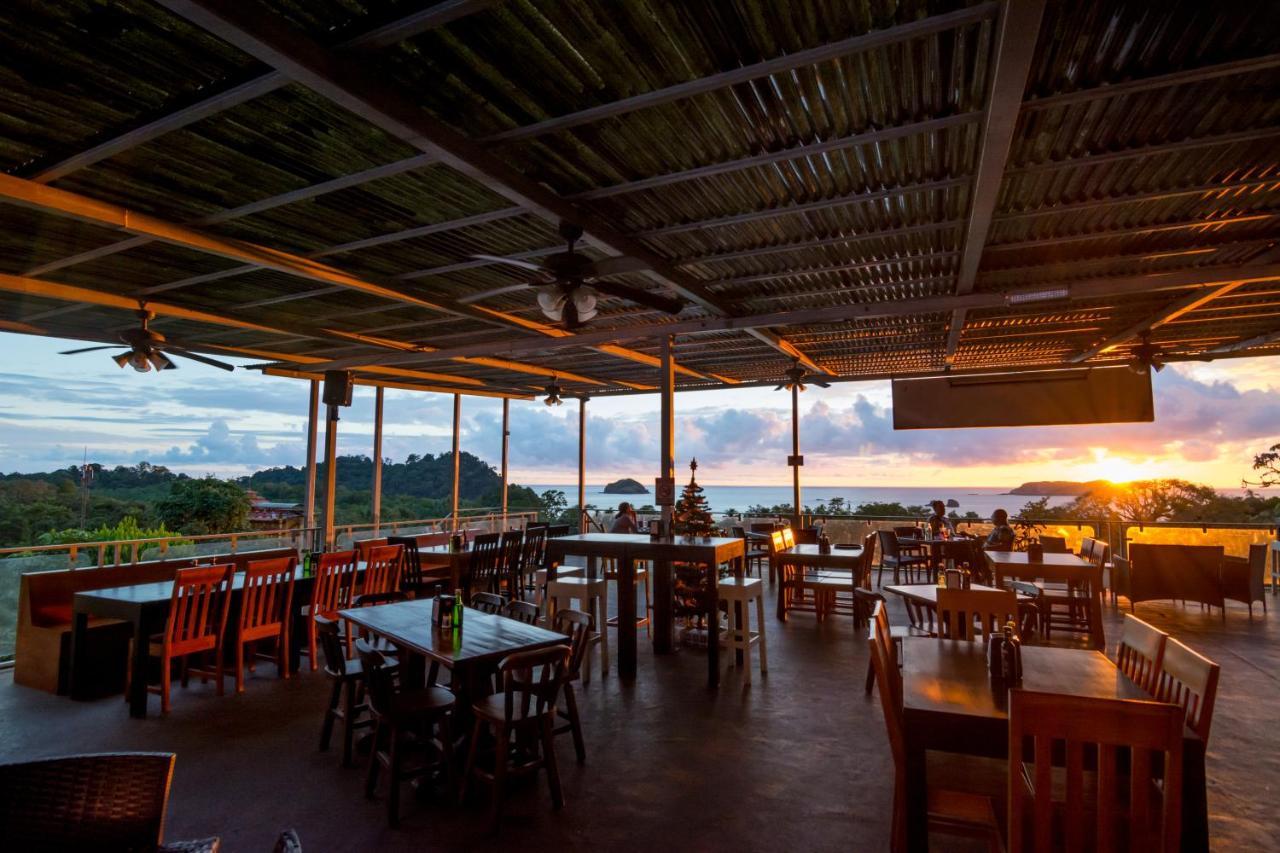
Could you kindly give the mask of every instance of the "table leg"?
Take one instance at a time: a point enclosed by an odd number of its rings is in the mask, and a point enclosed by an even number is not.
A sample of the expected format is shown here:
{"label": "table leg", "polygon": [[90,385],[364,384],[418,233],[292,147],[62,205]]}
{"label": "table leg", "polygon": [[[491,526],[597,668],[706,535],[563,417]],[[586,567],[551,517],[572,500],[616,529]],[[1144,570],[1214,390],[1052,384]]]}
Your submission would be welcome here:
{"label": "table leg", "polygon": [[[735,600],[734,604],[733,625],[746,626],[745,630],[749,641],[750,631],[748,613],[743,603]],[[731,562],[734,578],[741,581],[745,576],[745,558],[734,558]],[[744,651],[740,648],[735,651],[735,666],[742,667],[744,663]],[[718,583],[718,569],[717,576],[713,579]]]}
{"label": "table leg", "polygon": [[707,631],[708,686],[717,687],[720,680],[719,629],[718,565],[713,561],[707,566],[710,589],[709,599],[710,611],[708,615]]}
{"label": "table leg", "polygon": [[1184,853],[1206,853],[1209,849],[1205,757],[1205,744],[1197,739],[1184,739],[1183,762],[1181,849]]}
{"label": "table leg", "polygon": [[927,757],[925,748],[920,739],[912,737],[912,728],[909,722],[904,726],[905,752],[905,792],[904,815],[907,849],[913,853],[926,853],[929,847],[928,828]]}
{"label": "table leg", "polygon": [[670,560],[656,559],[652,563],[654,608],[652,617],[653,621],[653,650],[655,655],[671,654],[674,649],[673,637],[674,627],[673,602],[673,580]]}
{"label": "table leg", "polygon": [[786,580],[787,572],[787,564],[779,559],[777,563],[778,587],[776,609],[776,616],[778,620],[783,622],[787,621],[787,595],[788,589]]}
{"label": "table leg", "polygon": [[147,713],[148,696],[147,689],[147,682],[149,658],[149,639],[140,613],[134,620],[133,661],[130,681],[128,681],[130,716],[136,718],[145,718]]}
{"label": "table leg", "polygon": [[72,699],[81,699],[83,695],[83,686],[80,681],[86,676],[85,665],[82,659],[86,653],[88,613],[74,612],[71,645],[71,665],[69,689],[69,694]]}
{"label": "table leg", "polygon": [[628,555],[618,558],[617,575],[618,631],[617,654],[617,667],[619,677],[625,679],[635,679],[637,664],[636,576],[634,559]]}

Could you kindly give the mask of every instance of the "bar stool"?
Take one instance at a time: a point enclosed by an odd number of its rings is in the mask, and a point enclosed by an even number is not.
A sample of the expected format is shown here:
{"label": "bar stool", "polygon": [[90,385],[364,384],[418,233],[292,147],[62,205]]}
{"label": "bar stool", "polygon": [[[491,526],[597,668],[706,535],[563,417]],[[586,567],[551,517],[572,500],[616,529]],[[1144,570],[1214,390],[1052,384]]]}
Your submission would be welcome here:
{"label": "bar stool", "polygon": [[579,573],[566,577],[557,572],[556,578],[546,582],[546,595],[548,603],[547,624],[554,624],[555,610],[572,608],[574,600],[580,603],[579,609],[592,615],[596,625],[601,626],[600,636],[601,656],[601,677],[607,676],[609,666],[608,631],[603,619],[607,615],[608,581],[604,576],[592,579]]}
{"label": "bar stool", "polygon": [[[534,570],[534,604],[542,609],[548,597],[546,592],[548,569],[544,567]],[[585,567],[560,565],[557,570],[557,578],[564,578],[584,575]]]}
{"label": "bar stool", "polygon": [[[718,582],[718,596],[727,606],[729,623],[727,641],[728,651],[743,651],[744,683],[749,685],[751,681],[751,646],[759,644],[760,674],[767,675],[767,648],[763,588],[763,581],[759,578],[726,578]],[[758,631],[752,632],[750,628],[750,602],[755,600]],[[738,609],[741,610],[742,623],[738,624]]]}
{"label": "bar stool", "polygon": [[[646,627],[648,635],[652,637],[652,625],[651,618],[653,607],[648,568],[647,562],[637,561],[635,568],[635,583],[638,588],[643,583],[645,608],[644,615],[638,618],[636,624],[637,628],[641,626]],[[602,562],[603,573],[606,580],[616,585],[618,581],[617,561],[613,558],[604,558]],[[618,616],[607,619],[607,625],[617,628],[619,623]]]}

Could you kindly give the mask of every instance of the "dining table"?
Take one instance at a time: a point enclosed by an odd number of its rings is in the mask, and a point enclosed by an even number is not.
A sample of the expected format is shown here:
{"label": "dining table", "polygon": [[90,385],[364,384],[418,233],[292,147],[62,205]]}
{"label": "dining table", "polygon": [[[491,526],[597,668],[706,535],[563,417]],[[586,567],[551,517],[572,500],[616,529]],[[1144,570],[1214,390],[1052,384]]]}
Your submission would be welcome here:
{"label": "dining table", "polygon": [[[845,572],[850,573],[850,594],[857,585],[858,573],[862,566],[863,558],[863,546],[859,544],[834,544],[829,551],[823,552],[818,544],[797,544],[787,549],[776,551],[772,557],[778,565],[778,576],[782,577],[781,566],[786,565],[798,566],[818,571]],[[787,621],[787,596],[780,593],[777,597],[776,612],[777,620]]]}
{"label": "dining table", "polygon": [[[78,684],[86,678],[85,661],[88,622],[91,617],[117,619],[131,623],[133,631],[132,656],[132,676],[126,688],[130,717],[146,718],[148,699],[146,677],[151,636],[164,630],[172,599],[174,581],[167,580],[80,591],[74,594],[71,645],[70,693],[73,700],[84,695]],[[290,644],[290,670],[298,671],[301,647],[299,627],[302,623],[302,609],[309,601],[314,578],[306,569],[299,567],[294,570],[294,586],[291,604],[291,617],[294,630]],[[229,628],[234,625],[244,578],[243,571],[233,575],[231,609],[227,622]]]}
{"label": "dining table", "polygon": [[455,550],[448,543],[418,548],[419,562],[425,579],[448,578],[450,591],[461,589],[473,555],[472,543],[468,540],[461,550]]}
{"label": "dining table", "polygon": [[996,586],[1003,586],[1006,578],[1030,581],[1041,579],[1045,581],[1085,586],[1089,597],[1088,614],[1090,643],[1093,648],[1100,651],[1106,648],[1105,631],[1102,616],[1103,567],[1073,554],[1045,552],[1036,556],[1024,551],[983,551]]}
{"label": "dining table", "polygon": [[[745,575],[745,542],[740,537],[653,537],[647,534],[584,533],[546,539],[548,566],[561,563],[569,556],[586,557],[588,577],[600,577],[599,559],[613,559],[617,567],[617,598],[618,616],[617,667],[620,678],[634,679],[637,671],[637,656],[635,567],[637,562],[650,562],[653,567],[653,650],[656,655],[674,652],[673,563],[687,563],[705,566],[714,579],[720,565],[729,564],[737,578]],[[708,682],[712,687],[720,684],[719,642],[708,642]],[[718,614],[718,583],[711,583],[709,613]]]}
{"label": "dining table", "polygon": [[[1008,755],[1008,688],[991,682],[985,647],[982,642],[906,637],[900,646],[906,787],[906,821],[908,850],[928,851],[928,798],[927,751],[934,751],[999,759]],[[1020,686],[1029,690],[1097,698],[1151,700],[1151,696],[1131,681],[1101,652],[1089,649],[1024,645],[1022,649],[1024,670]],[[1208,851],[1208,830],[1204,742],[1193,730],[1183,726],[1182,851]]]}

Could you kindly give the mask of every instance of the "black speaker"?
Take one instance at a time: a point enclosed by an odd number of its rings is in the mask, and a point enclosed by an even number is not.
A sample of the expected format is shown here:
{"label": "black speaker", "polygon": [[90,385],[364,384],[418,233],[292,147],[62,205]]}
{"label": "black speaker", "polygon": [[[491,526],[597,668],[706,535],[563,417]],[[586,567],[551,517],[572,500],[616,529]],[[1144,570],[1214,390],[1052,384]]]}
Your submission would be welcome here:
{"label": "black speaker", "polygon": [[336,370],[327,370],[324,375],[322,399],[325,405],[349,407],[352,403],[353,385],[353,376],[350,371]]}

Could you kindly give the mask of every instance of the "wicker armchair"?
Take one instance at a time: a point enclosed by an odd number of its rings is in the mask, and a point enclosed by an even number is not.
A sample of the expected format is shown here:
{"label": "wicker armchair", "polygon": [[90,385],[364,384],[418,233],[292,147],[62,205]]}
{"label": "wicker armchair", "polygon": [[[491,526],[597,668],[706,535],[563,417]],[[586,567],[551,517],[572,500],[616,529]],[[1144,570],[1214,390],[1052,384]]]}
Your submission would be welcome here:
{"label": "wicker armchair", "polygon": [[173,753],[108,753],[62,757],[0,765],[0,836],[6,850],[21,851],[173,851],[217,853],[221,844],[217,838],[161,845],[163,823],[175,760]]}

